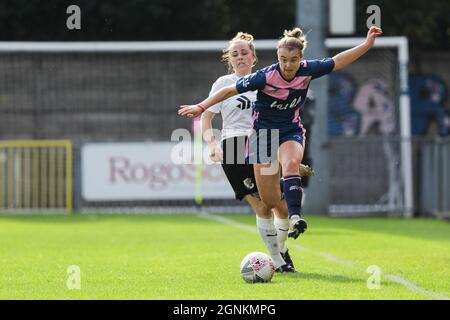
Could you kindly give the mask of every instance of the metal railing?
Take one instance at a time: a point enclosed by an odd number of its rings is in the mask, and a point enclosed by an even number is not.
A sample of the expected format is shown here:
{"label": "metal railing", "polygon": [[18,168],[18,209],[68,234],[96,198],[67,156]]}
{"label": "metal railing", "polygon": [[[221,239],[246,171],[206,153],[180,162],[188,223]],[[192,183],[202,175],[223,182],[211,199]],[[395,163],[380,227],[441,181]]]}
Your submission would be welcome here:
{"label": "metal railing", "polygon": [[420,171],[420,177],[419,190],[418,194],[420,199],[419,208],[421,212],[439,217],[450,217],[450,138],[445,138],[435,137],[437,138],[420,141],[419,156],[421,160]]}

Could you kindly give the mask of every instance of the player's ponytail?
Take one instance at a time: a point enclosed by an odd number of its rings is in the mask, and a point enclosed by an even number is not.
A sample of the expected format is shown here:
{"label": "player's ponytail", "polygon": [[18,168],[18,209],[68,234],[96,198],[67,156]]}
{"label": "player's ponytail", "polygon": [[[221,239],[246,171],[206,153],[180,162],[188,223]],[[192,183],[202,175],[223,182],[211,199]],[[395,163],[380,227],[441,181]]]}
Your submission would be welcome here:
{"label": "player's ponytail", "polygon": [[227,48],[223,50],[222,61],[226,63],[229,73],[233,73],[233,68],[230,62],[230,49],[233,43],[237,41],[243,41],[247,42],[248,45],[252,52],[254,57],[255,57],[255,61],[254,65],[256,65],[257,61],[257,57],[255,48],[254,43],[254,38],[252,34],[242,32],[238,32],[233,39],[230,40]]}
{"label": "player's ponytail", "polygon": [[292,30],[285,30],[283,34],[283,36],[279,41],[277,46],[278,50],[279,48],[298,49],[300,50],[301,56],[303,56],[303,52],[307,45],[306,35],[304,33],[301,29],[297,27]]}

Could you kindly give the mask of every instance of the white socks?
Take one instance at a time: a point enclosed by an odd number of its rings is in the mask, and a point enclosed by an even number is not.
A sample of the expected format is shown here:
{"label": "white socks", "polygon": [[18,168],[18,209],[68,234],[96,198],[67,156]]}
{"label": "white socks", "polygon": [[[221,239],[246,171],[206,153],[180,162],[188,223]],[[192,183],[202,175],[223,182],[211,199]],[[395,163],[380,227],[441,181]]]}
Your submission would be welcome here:
{"label": "white socks", "polygon": [[286,252],[285,242],[286,242],[288,236],[289,226],[289,220],[288,218],[284,219],[280,219],[275,216],[274,221],[274,225],[276,229],[277,233],[278,245],[281,252],[284,253]]}
{"label": "white socks", "polygon": [[285,264],[285,262],[281,256],[280,252],[280,248],[278,242],[278,237],[277,230],[272,219],[266,219],[256,216],[257,226],[258,230],[263,241],[265,245],[275,264],[275,269]]}

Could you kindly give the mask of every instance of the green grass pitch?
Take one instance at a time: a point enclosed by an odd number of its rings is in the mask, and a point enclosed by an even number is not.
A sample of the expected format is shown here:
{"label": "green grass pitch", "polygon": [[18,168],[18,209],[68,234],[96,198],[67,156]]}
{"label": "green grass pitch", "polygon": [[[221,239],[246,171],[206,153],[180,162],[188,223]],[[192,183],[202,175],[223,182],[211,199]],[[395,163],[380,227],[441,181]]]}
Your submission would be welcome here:
{"label": "green grass pitch", "polygon": [[[298,239],[287,241],[290,252],[299,273],[295,275],[275,274],[271,284],[247,284],[239,276],[239,266],[242,258],[251,251],[266,251],[256,231],[255,218],[251,215],[225,215],[217,219],[192,215],[82,215],[69,216],[0,216],[0,299],[184,299],[188,300],[225,299],[237,300],[246,299],[442,299],[450,298],[450,224],[444,221],[421,219],[370,218],[350,219],[319,217],[308,217],[309,230]],[[67,271],[70,265],[80,266],[80,289],[71,290],[66,286],[70,276]],[[372,274],[367,273],[367,267],[376,265],[381,272],[380,289],[369,289],[367,283]]]}

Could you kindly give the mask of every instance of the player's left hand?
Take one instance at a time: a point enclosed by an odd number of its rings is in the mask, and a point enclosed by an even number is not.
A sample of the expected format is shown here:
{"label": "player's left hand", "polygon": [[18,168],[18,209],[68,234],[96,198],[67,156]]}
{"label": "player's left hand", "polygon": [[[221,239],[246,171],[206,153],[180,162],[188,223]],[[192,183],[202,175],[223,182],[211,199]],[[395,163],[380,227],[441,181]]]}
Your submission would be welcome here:
{"label": "player's left hand", "polygon": [[193,118],[198,116],[201,115],[202,111],[202,109],[197,105],[182,105],[178,111],[178,114],[182,116],[186,116],[190,118]]}
{"label": "player's left hand", "polygon": [[367,34],[366,42],[372,47],[374,45],[375,39],[383,33],[381,28],[374,26],[372,26],[369,30]]}

